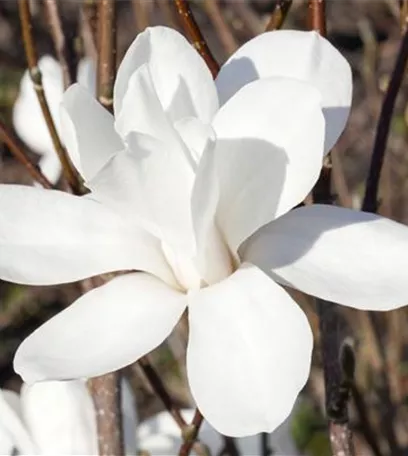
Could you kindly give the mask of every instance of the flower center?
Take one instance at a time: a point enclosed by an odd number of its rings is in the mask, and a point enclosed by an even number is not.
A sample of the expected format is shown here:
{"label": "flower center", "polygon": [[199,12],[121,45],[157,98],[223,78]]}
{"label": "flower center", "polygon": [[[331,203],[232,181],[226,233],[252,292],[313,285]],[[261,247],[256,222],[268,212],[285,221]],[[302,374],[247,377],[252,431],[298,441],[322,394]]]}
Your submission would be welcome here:
{"label": "flower center", "polygon": [[195,291],[207,285],[200,275],[193,259],[177,252],[174,249],[164,242],[162,242],[162,249],[166,259],[173,271],[175,277],[182,289],[186,291]]}

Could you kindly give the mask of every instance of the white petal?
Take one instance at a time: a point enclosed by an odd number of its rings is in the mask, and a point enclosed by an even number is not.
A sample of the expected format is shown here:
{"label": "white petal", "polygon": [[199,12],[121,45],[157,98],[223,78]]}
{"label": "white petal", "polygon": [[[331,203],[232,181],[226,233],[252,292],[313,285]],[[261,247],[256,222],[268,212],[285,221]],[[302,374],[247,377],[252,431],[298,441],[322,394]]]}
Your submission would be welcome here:
{"label": "white petal", "polygon": [[[20,86],[20,92],[13,109],[13,124],[18,134],[27,145],[36,152],[42,155],[49,154],[55,154],[55,152],[48,129],[46,124],[31,80],[27,70],[23,76]],[[58,112],[59,104],[62,98],[63,90],[63,86],[62,73],[58,62],[50,56],[44,56],[39,61],[39,66],[42,73],[42,80],[47,101],[50,108],[52,116],[58,130],[59,126]]]}
{"label": "white petal", "polygon": [[215,141],[215,133],[210,125],[201,122],[198,118],[191,117],[187,117],[176,122],[174,126],[188,149],[195,165],[199,162],[206,148],[214,147]]}
{"label": "white petal", "polygon": [[0,185],[0,279],[20,283],[36,285],[48,285],[74,281],[111,271],[130,269],[145,270],[153,273],[172,283],[173,278],[161,252],[159,241],[141,229],[124,223],[120,218],[103,206],[87,197],[77,197],[58,191],[12,185]]}
{"label": "white petal", "polygon": [[[153,28],[147,28],[143,33],[139,34],[128,50],[119,68],[114,89],[114,108],[116,116],[120,113],[124,96],[128,88],[128,83],[134,71],[144,64],[148,64],[156,90],[162,105],[172,120],[176,121],[184,117],[192,116],[200,118],[203,122],[209,122],[218,108],[218,101],[216,91],[211,74],[202,58],[180,33],[167,27],[158,26]],[[137,106],[137,100],[134,100],[135,106]]]}
{"label": "white petal", "polygon": [[42,455],[96,455],[98,451],[97,433],[94,406],[85,382],[81,380],[63,382],[59,381],[43,382],[29,386],[24,384],[21,393],[21,401],[24,417],[36,445]]}
{"label": "white petal", "polygon": [[97,198],[116,210],[123,216],[136,222],[168,244],[189,252],[194,248],[191,215],[190,210],[190,200],[194,176],[193,171],[186,159],[170,145],[150,136],[137,133],[130,133],[127,138],[127,149],[117,154],[98,174],[93,180],[87,183],[88,187],[93,191]]}
{"label": "white petal", "polygon": [[[260,227],[290,209],[303,200],[318,178],[323,158],[324,121],[320,106],[320,96],[316,89],[305,83],[293,79],[271,78],[257,81],[244,87],[219,110],[212,125],[218,137],[211,166],[203,160],[198,170],[194,193],[207,195],[209,201],[214,199],[212,192],[220,191],[217,209],[217,222],[232,251],[235,252],[240,243]],[[215,170],[217,183],[211,183],[212,166]]]}
{"label": "white petal", "polygon": [[285,284],[317,297],[363,310],[387,310],[397,308],[408,304],[408,284],[406,274],[408,263],[406,252],[408,248],[408,228],[403,225],[375,215],[338,207],[319,205],[315,205],[297,209],[264,227],[249,240],[242,250],[241,255],[245,260],[253,262],[273,277]]}
{"label": "white petal", "polygon": [[123,144],[119,136],[114,129],[114,123],[113,116],[97,102],[89,92],[78,84],[74,84],[65,92],[60,112],[62,129],[62,136],[70,155],[75,163],[80,162],[80,170],[86,179],[90,179],[104,166],[111,156],[124,148]]}
{"label": "white petal", "polygon": [[97,79],[95,63],[91,57],[85,57],[80,60],[78,64],[77,75],[77,82],[87,89],[91,95],[96,95],[96,77]]}
{"label": "white petal", "polygon": [[[7,452],[14,448],[16,448],[21,454],[37,454],[37,451],[28,431],[22,421],[19,408],[15,406],[19,399],[16,394],[10,391],[0,390],[0,446],[1,454],[8,454]],[[9,454],[15,454],[10,452]]]}
{"label": "white petal", "polygon": [[298,394],[308,378],[313,338],[310,327],[303,312],[284,290],[253,265],[246,264],[224,281],[189,296],[189,313],[190,331],[187,355],[187,365],[190,387],[198,407],[210,424],[223,434],[237,437],[272,431],[289,415]]}
{"label": "white petal", "polygon": [[216,79],[216,83],[221,103],[225,102],[244,85],[256,79],[277,76],[296,78],[314,85],[320,92],[322,96],[322,105],[326,123],[325,152],[329,151],[333,146],[344,129],[350,109],[352,96],[352,78],[350,66],[343,56],[324,38],[316,32],[308,32],[285,30],[264,33],[251,40],[237,50],[223,66]]}
{"label": "white petal", "polygon": [[158,346],[168,336],[184,310],[186,305],[185,295],[169,287],[155,277],[142,273],[132,273],[115,278],[108,283],[85,294],[69,307],[48,321],[27,338],[18,348],[14,361],[14,368],[28,384],[48,379],[65,379],[98,376],[121,368],[135,361]]}

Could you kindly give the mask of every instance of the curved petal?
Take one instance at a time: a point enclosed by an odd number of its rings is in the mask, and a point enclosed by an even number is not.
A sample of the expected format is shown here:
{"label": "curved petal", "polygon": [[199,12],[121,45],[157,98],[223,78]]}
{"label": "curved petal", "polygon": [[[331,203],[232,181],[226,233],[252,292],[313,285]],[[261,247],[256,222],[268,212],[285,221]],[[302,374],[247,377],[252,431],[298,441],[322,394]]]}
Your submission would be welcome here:
{"label": "curved petal", "polygon": [[[217,136],[216,148],[212,151],[213,158],[207,158],[200,163],[193,193],[197,199],[201,200],[201,208],[193,204],[193,218],[195,211],[202,212],[203,198],[210,202],[214,197],[211,192],[219,192],[219,199],[217,209],[217,223],[233,253],[241,243],[260,227],[289,210],[304,199],[318,178],[322,164],[323,155],[324,121],[320,106],[320,97],[316,89],[305,83],[293,79],[271,78],[253,82],[242,89],[221,108],[214,119],[213,126]],[[217,184],[209,182],[214,178],[212,168],[215,168]],[[206,161],[213,161],[210,165]]]}
{"label": "curved petal", "polygon": [[127,149],[119,153],[109,161],[93,180],[89,181],[87,185],[94,193],[97,198],[119,212],[123,216],[141,225],[147,230],[171,246],[190,252],[194,247],[194,243],[190,207],[191,190],[193,185],[194,173],[184,156],[176,151],[170,145],[151,136],[138,133],[130,133],[127,138]]}
{"label": "curved petal", "polygon": [[198,407],[210,424],[223,434],[237,437],[271,431],[281,424],[289,414],[301,389],[308,378],[313,339],[310,327],[304,313],[284,290],[253,265],[245,264],[226,280],[189,296],[189,315],[190,331],[187,355],[187,368],[190,387]]}
{"label": "curved petal", "polygon": [[23,385],[21,392],[21,403],[26,424],[41,455],[98,455],[98,446],[95,413],[93,402],[84,380],[63,382],[59,381],[42,382],[32,385]]}
{"label": "curved petal", "polygon": [[[51,138],[46,124],[31,80],[27,70],[23,76],[21,82],[19,95],[13,107],[13,122],[15,130],[23,141],[33,150],[37,153],[43,155],[55,153]],[[48,55],[42,57],[39,61],[38,65],[42,73],[42,79],[45,95],[54,121],[59,130],[58,108],[63,94],[63,84],[61,68],[55,59]]]}
{"label": "curved petal", "polygon": [[97,173],[115,153],[123,149],[124,145],[114,128],[114,120],[112,115],[98,103],[92,95],[85,89],[78,84],[74,84],[64,93],[63,100],[60,111],[62,130],[62,136],[70,155],[77,166],[80,164],[80,170],[86,179],[92,179]]}
{"label": "curved petal", "polygon": [[128,269],[146,270],[155,274],[172,283],[174,279],[162,255],[159,241],[141,229],[124,223],[122,219],[100,204],[87,197],[78,197],[62,192],[15,185],[0,185],[0,279],[24,284],[41,285],[48,285],[74,281],[103,273]]}
{"label": "curved petal", "polygon": [[1,454],[14,454],[13,449],[15,448],[20,454],[38,454],[34,444],[30,436],[28,431],[22,421],[20,414],[20,410],[16,408],[16,403],[18,403],[19,399],[17,394],[6,390],[0,390],[0,446]]}
{"label": "curved petal", "polygon": [[408,303],[408,286],[406,274],[408,263],[406,252],[408,248],[408,227],[375,215],[343,208],[323,205],[314,205],[297,209],[264,227],[251,238],[242,249],[241,255],[244,260],[253,262],[277,280],[284,284],[320,298],[359,309],[380,311],[398,308]]}
{"label": "curved petal", "polygon": [[14,361],[14,368],[28,384],[43,380],[66,379],[98,376],[121,368],[135,361],[158,346],[170,333],[186,307],[185,295],[169,287],[158,279],[148,274],[140,273],[132,273],[115,278],[108,283],[85,294],[69,307],[48,321],[27,338],[18,348]]}
{"label": "curved petal", "polygon": [[[176,121],[184,117],[192,116],[200,118],[203,122],[209,122],[218,108],[218,102],[216,90],[211,74],[202,58],[180,33],[170,28],[159,26],[151,28],[147,28],[143,33],[139,34],[128,50],[119,68],[114,89],[114,104],[115,116],[120,113],[124,97],[128,88],[129,81],[133,73],[144,64],[148,64],[155,87],[163,107],[169,115],[172,121]],[[137,100],[133,101],[137,106]]]}
{"label": "curved petal", "polygon": [[295,78],[309,83],[317,88],[322,96],[322,105],[326,123],[325,151],[328,152],[333,147],[344,128],[349,114],[352,96],[352,78],[350,66],[344,57],[324,38],[316,32],[308,32],[286,30],[263,33],[251,40],[237,50],[223,66],[216,79],[216,84],[222,105],[243,86],[256,79],[277,76]]}

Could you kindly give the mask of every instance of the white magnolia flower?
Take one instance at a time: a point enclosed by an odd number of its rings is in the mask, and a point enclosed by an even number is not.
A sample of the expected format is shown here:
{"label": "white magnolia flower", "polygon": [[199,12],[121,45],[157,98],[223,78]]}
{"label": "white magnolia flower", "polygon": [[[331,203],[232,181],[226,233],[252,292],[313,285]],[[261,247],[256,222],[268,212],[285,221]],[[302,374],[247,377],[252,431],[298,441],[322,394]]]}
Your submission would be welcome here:
{"label": "white magnolia flower", "polygon": [[[139,444],[139,451],[145,451],[155,456],[166,456],[178,454],[182,441],[179,428],[172,417],[167,411],[163,411],[149,418],[141,423],[137,429],[137,440]],[[272,433],[268,435],[268,443],[275,456],[295,456],[299,454],[291,436],[290,427],[290,419],[288,419]],[[200,442],[208,448],[211,455],[219,455],[225,445],[225,441],[221,435],[216,431],[205,421],[200,428],[199,437]],[[240,455],[258,455],[262,454],[262,444],[260,435],[239,438],[234,441]],[[187,422],[191,422],[194,415],[194,409],[186,409],[181,411],[184,418]],[[190,454],[196,455],[194,451]]]}
{"label": "white magnolia flower", "polygon": [[24,341],[16,354],[15,368],[27,382],[94,376],[126,366],[158,346],[167,336],[188,306],[189,330],[187,368],[191,392],[209,424],[225,435],[242,436],[275,429],[289,414],[297,396],[308,377],[313,340],[306,316],[280,284],[287,285],[321,298],[362,309],[384,310],[403,306],[408,300],[407,268],[408,228],[375,215],[320,204],[288,211],[302,201],[318,179],[324,153],[335,143],[345,124],[351,100],[351,76],[348,62],[323,38],[312,32],[279,31],[262,34],[239,49],[222,68],[215,85],[203,60],[178,32],[158,26],[139,35],[128,51],[118,71],[114,94],[115,119],[77,84],[64,93],[62,132],[67,148],[80,156],[83,176],[91,193],[84,197],[30,187],[4,185],[0,187],[0,278],[14,282],[42,285],[74,281],[110,271],[133,270],[80,297],[74,304],[50,320]]}
{"label": "white magnolia flower", "polygon": [[[39,167],[46,177],[53,183],[57,182],[61,173],[61,165],[55,150],[34,89],[28,71],[26,71],[21,79],[20,90],[13,109],[13,122],[15,130],[24,142],[34,151],[42,156],[39,162]],[[63,97],[64,90],[62,69],[58,61],[48,54],[40,58],[38,64],[42,74],[42,79],[45,95],[54,121],[58,131],[61,132],[59,118],[59,106]],[[96,73],[93,61],[89,58],[84,58],[79,62],[77,74],[77,81],[89,90],[92,95],[96,93]],[[70,156],[75,166],[79,167],[79,157],[73,152]]]}
{"label": "white magnolia flower", "polygon": [[58,381],[43,382],[29,386],[24,384],[20,396],[12,391],[0,390],[0,455],[20,454],[29,455],[88,455],[97,454],[97,442],[96,425],[92,400],[82,380],[64,382]]}

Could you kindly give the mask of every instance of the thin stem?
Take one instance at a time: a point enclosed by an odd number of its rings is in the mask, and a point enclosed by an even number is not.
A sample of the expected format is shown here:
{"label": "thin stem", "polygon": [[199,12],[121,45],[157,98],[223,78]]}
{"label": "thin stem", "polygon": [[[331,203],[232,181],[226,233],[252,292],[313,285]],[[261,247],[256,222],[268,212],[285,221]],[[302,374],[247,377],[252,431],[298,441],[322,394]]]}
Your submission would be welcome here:
{"label": "thin stem", "polygon": [[113,88],[116,72],[116,0],[100,0],[98,7],[98,95],[99,102],[107,109],[112,112],[113,108]]}
{"label": "thin stem", "polygon": [[147,356],[143,356],[145,357],[140,358],[138,362],[141,368],[148,380],[153,389],[163,403],[165,407],[174,419],[177,424],[182,431],[187,425],[187,423],[182,416],[179,409],[174,405],[171,397],[156,370],[154,369]]}
{"label": "thin stem", "polygon": [[50,28],[50,32],[53,40],[56,53],[62,69],[64,83],[64,87],[67,88],[76,81],[76,62],[74,49],[72,45],[72,40],[68,40],[66,30],[64,30],[63,24],[59,12],[57,2],[56,0],[44,0],[44,4]]}
{"label": "thin stem", "polygon": [[266,27],[266,31],[270,31],[277,30],[281,28],[284,22],[292,4],[292,0],[278,0],[275,5],[275,7],[271,15],[271,17]]}
{"label": "thin stem", "polygon": [[203,421],[203,417],[200,411],[196,408],[194,416],[191,424],[185,428],[184,433],[183,431],[184,442],[181,447],[179,452],[179,456],[189,456],[197,438],[199,431]]}
{"label": "thin stem", "polygon": [[24,147],[18,139],[9,131],[6,128],[2,121],[0,119],[0,140],[5,143],[11,152],[19,162],[23,164],[32,178],[44,187],[48,189],[52,189],[53,187],[51,183],[41,171],[31,160],[26,154],[24,150]]}
{"label": "thin stem", "polygon": [[190,8],[187,0],[174,0],[175,5],[183,26],[185,33],[196,49],[204,59],[214,78],[219,73],[219,66],[211,52],[195,20]]}
{"label": "thin stem", "polygon": [[312,30],[318,31],[322,36],[326,36],[326,4],[325,0],[309,0],[308,4],[309,12],[308,16],[309,22],[309,28]]}
{"label": "thin stem", "polygon": [[42,83],[42,77],[41,72],[38,66],[38,61],[33,36],[29,0],[18,0],[19,11],[23,40],[30,76],[46,123],[55,149],[62,165],[63,174],[71,190],[75,192],[80,192],[81,185],[79,176],[72,164],[59,138],[49,107],[45,95],[44,89]]}
{"label": "thin stem", "polygon": [[394,108],[398,93],[403,80],[408,59],[408,28],[403,37],[399,50],[397,58],[387,89],[382,105],[378,123],[376,133],[370,167],[366,185],[366,189],[361,210],[375,213],[378,209],[378,195],[379,183],[384,160],[389,132]]}

